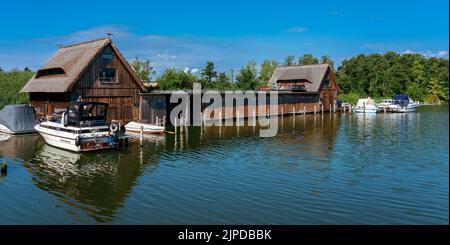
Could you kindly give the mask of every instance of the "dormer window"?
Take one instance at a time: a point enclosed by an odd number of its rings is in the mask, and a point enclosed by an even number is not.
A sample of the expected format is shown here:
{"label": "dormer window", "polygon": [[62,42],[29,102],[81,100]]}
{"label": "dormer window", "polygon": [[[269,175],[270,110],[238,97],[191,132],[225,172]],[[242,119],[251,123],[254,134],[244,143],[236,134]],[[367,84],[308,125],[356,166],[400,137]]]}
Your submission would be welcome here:
{"label": "dormer window", "polygon": [[64,74],[66,74],[64,70],[65,69],[63,69],[59,67],[54,67],[56,68],[52,68],[42,69],[38,70],[35,77],[37,78],[45,76],[66,75]]}

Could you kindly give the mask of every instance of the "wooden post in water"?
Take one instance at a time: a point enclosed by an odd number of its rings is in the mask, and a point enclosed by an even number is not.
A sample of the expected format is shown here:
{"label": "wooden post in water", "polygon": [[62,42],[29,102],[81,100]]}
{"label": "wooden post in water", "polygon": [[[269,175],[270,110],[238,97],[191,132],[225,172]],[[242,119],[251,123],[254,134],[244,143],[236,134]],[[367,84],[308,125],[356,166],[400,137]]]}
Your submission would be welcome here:
{"label": "wooden post in water", "polygon": [[314,114],[316,114],[316,105],[314,105]]}
{"label": "wooden post in water", "polygon": [[253,109],[253,128],[252,126],[253,130],[253,135],[255,133],[256,121],[256,109]]}
{"label": "wooden post in water", "polygon": [[240,112],[239,108],[236,112],[236,126],[239,127],[240,125]]}
{"label": "wooden post in water", "polygon": [[303,115],[307,114],[306,113],[306,106],[304,104],[303,109]]}
{"label": "wooden post in water", "polygon": [[140,129],[140,146],[144,145],[143,144],[143,140],[144,134],[143,126],[141,126]]}
{"label": "wooden post in water", "polygon": [[323,103],[321,106],[321,113],[323,117],[324,108],[323,110]]}
{"label": "wooden post in water", "polygon": [[222,111],[223,110],[219,111],[219,137],[221,137],[222,125]]}
{"label": "wooden post in water", "polygon": [[184,120],[184,116],[181,116],[180,119],[180,132],[181,134],[184,133],[184,125],[183,127]]}
{"label": "wooden post in water", "polygon": [[177,130],[178,132],[177,127],[177,117],[175,117],[174,120],[174,127],[175,135],[177,135]]}
{"label": "wooden post in water", "polygon": [[166,127],[166,116],[163,116],[162,121],[163,119],[162,123],[165,130]]}

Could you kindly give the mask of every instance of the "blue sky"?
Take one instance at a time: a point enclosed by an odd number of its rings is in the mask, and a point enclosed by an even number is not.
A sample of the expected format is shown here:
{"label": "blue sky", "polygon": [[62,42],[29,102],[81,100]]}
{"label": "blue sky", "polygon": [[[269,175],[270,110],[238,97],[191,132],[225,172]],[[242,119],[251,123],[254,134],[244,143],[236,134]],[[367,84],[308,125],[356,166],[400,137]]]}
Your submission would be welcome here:
{"label": "blue sky", "polygon": [[114,33],[113,40],[129,61],[136,56],[151,60],[159,73],[169,66],[182,69],[198,70],[209,60],[215,61],[218,70],[238,69],[252,58],[259,62],[265,59],[275,59],[282,62],[286,55],[300,56],[305,53],[311,53],[316,56],[329,55],[339,64],[345,59],[357,54],[381,53],[391,50],[401,53],[408,52],[421,53],[427,56],[448,57],[449,35],[449,5],[447,0],[407,1],[379,0],[368,3],[364,1],[232,1],[150,1],[146,2],[118,1],[94,1],[48,1],[37,4],[30,1],[13,1],[2,3],[0,19],[0,67],[7,69],[29,67],[35,70],[46,61],[56,50],[58,44],[70,44],[107,36],[106,32]]}

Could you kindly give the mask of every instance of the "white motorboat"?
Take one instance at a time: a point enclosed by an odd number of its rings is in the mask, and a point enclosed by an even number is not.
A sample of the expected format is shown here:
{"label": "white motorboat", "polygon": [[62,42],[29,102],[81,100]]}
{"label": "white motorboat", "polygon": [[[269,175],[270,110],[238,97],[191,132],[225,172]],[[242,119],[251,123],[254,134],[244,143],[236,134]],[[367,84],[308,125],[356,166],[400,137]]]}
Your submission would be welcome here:
{"label": "white motorboat", "polygon": [[142,129],[143,134],[160,134],[164,133],[165,129],[163,126],[148,124],[133,122],[131,122],[125,125],[125,129],[127,133],[138,134],[140,134]]}
{"label": "white motorboat", "polygon": [[398,94],[393,97],[394,103],[394,104],[391,109],[391,112],[398,113],[414,112],[416,110],[417,104],[417,103],[412,100],[408,95],[402,94]]}
{"label": "white motorboat", "polygon": [[394,100],[392,99],[384,99],[380,102],[382,103],[377,104],[377,108],[381,111],[390,111],[394,104]]}
{"label": "white motorboat", "polygon": [[53,119],[42,122],[35,126],[36,131],[42,136],[47,144],[60,148],[76,152],[91,151],[96,150],[117,148],[119,140],[117,133],[119,126],[116,124],[111,124],[106,121],[108,104],[95,102],[74,102],[69,105],[67,109],[60,114],[55,114]]}
{"label": "white motorboat", "polygon": [[376,113],[379,111],[374,101],[374,100],[369,97],[365,99],[359,99],[356,106],[355,105],[354,112],[357,113]]}

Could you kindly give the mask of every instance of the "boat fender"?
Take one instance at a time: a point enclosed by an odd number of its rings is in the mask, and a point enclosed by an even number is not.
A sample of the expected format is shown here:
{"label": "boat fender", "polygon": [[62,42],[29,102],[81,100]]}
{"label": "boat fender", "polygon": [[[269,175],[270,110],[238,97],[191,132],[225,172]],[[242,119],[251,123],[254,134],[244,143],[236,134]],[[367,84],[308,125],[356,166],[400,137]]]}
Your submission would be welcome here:
{"label": "boat fender", "polygon": [[77,147],[81,145],[81,139],[78,135],[75,140],[75,144]]}
{"label": "boat fender", "polygon": [[110,126],[110,130],[113,132],[116,132],[118,129],[118,125],[116,123],[112,123]]}

